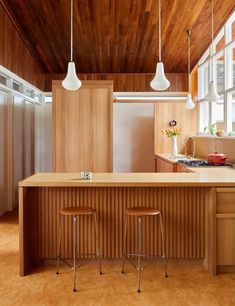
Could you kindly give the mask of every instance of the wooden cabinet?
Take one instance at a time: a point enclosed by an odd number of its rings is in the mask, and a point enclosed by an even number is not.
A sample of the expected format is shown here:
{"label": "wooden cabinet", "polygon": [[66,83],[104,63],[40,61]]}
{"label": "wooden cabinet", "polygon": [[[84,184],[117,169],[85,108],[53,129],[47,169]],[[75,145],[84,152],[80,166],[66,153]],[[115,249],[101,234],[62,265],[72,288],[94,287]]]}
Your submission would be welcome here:
{"label": "wooden cabinet", "polygon": [[172,161],[166,158],[165,158],[161,155],[155,155],[155,172],[163,172],[167,173],[176,172],[183,173],[181,172],[188,173],[192,173],[193,171],[188,168],[177,162],[172,160]]}
{"label": "wooden cabinet", "polygon": [[216,272],[235,272],[235,210],[235,188],[218,188],[216,194]]}
{"label": "wooden cabinet", "polygon": [[177,172],[177,164],[173,162],[172,163],[158,156],[156,156],[155,159],[155,172],[164,172],[168,173],[173,172]]}
{"label": "wooden cabinet", "polygon": [[190,173],[194,172],[192,171],[181,164],[179,163],[177,163],[176,169],[178,170],[175,172],[183,173],[181,172],[186,173]]}
{"label": "wooden cabinet", "polygon": [[103,172],[112,172],[113,166],[113,122],[112,118],[113,110],[113,81],[83,81],[81,89],[74,91],[68,91],[63,88],[60,81],[53,81],[52,127],[53,169],[54,172],[78,172],[82,171]]}

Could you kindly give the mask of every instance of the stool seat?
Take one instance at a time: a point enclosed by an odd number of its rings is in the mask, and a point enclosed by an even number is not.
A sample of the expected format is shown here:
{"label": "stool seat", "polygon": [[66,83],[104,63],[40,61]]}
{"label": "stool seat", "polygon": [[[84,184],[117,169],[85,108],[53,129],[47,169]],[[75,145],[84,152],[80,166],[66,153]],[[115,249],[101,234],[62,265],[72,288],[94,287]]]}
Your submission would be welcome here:
{"label": "stool seat", "polygon": [[74,216],[89,215],[94,213],[95,211],[95,210],[89,207],[67,207],[65,208],[64,208],[60,210],[60,214],[65,215]]}
{"label": "stool seat", "polygon": [[160,210],[154,208],[148,207],[133,207],[131,208],[127,208],[125,211],[127,215],[138,216],[151,216],[160,214]]}

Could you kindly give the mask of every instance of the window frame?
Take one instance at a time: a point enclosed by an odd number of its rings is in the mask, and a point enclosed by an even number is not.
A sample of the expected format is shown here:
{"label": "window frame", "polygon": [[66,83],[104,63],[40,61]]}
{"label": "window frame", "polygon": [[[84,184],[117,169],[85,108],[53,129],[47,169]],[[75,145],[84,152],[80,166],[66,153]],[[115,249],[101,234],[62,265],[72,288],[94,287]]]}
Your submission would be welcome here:
{"label": "window frame", "polygon": [[[232,130],[232,120],[230,103],[228,98],[230,94],[235,92],[235,84],[233,84],[233,57],[228,53],[233,52],[233,48],[235,48],[235,39],[232,41],[232,25],[235,21],[235,9],[216,36],[215,35],[214,41],[204,53],[198,63],[198,134],[208,135],[210,133],[202,130],[202,126],[209,126],[215,122],[215,110],[216,102],[209,103],[205,101],[205,97],[207,93],[205,93],[205,87],[206,89],[204,70],[207,65],[209,65],[209,75],[208,84],[213,79],[217,88],[217,72],[216,61],[219,57],[223,56],[224,59],[223,64],[224,79],[223,90],[219,94],[223,96],[224,114],[223,118],[224,126],[224,130],[228,135],[235,136],[235,131]],[[208,120],[205,125],[204,117],[202,119],[201,112],[202,102],[208,103],[209,109],[209,116]],[[225,46],[216,52],[216,46],[223,36],[225,41]],[[213,70],[213,77],[212,74],[212,65],[214,65]],[[220,101],[217,103],[221,103],[221,99]]]}

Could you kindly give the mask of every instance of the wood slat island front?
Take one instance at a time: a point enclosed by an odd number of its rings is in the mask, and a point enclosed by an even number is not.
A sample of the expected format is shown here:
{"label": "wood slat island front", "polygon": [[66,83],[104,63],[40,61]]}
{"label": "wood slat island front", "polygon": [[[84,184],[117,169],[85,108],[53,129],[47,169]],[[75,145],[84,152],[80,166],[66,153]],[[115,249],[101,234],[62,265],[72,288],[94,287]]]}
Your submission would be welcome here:
{"label": "wood slat island front", "polygon": [[[79,180],[79,174],[73,173],[57,173],[37,174],[19,183],[20,213],[19,217],[20,227],[20,275],[25,275],[31,272],[33,267],[42,261],[56,258],[57,246],[58,213],[61,208],[69,206],[89,206],[96,209],[99,220],[99,228],[101,253],[103,258],[120,258],[122,253],[124,212],[126,207],[139,206],[149,206],[158,208],[162,211],[166,240],[166,254],[168,258],[200,259],[204,261],[206,268],[212,273],[216,272],[213,253],[212,231],[213,227],[216,187],[235,187],[235,171],[231,170],[229,174],[223,176],[212,173],[208,175],[201,171],[193,173],[147,173],[137,174],[105,173],[93,174],[93,178],[88,181]],[[161,254],[161,242],[158,221],[153,217],[146,217],[143,223],[143,253],[147,253],[157,255]],[[79,219],[78,234],[78,253],[94,253],[95,247],[94,227],[89,216]],[[72,220],[66,218],[64,228],[62,251],[67,254],[72,253]],[[136,225],[135,218],[130,218],[127,242],[129,251],[133,254],[136,244]]]}

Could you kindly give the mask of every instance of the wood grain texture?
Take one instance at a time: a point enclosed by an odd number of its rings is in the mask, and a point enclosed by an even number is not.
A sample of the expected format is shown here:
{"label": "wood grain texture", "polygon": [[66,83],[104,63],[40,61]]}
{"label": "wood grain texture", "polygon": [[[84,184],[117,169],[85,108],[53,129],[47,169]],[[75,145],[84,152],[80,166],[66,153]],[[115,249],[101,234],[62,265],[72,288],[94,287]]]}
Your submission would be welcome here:
{"label": "wood grain texture", "polygon": [[234,235],[233,235],[235,228],[235,188],[231,188],[229,189],[221,189],[217,190],[216,197],[216,225],[215,223],[216,243],[215,241],[216,246],[215,265],[216,272],[223,272],[234,271],[235,267],[235,256]]}
{"label": "wood grain texture", "polygon": [[227,156],[227,160],[225,160],[229,163],[235,163],[235,138],[227,137],[222,138],[215,136],[197,136],[195,137],[196,147],[196,156],[201,157],[207,159],[207,155],[210,153],[215,152],[223,153]]}
{"label": "wood grain texture", "polygon": [[82,87],[77,91],[68,91],[63,88],[60,81],[53,82],[52,129],[53,141],[52,145],[53,155],[52,159],[54,172],[78,172],[82,171],[101,172],[112,172],[113,164],[113,122],[112,118],[113,114],[113,85],[112,81],[84,81]]}
{"label": "wood grain texture", "polygon": [[184,102],[180,102],[174,101],[176,102],[164,102],[155,104],[155,137],[154,135],[155,143],[155,154],[162,153],[171,152],[172,147],[171,138],[166,137],[162,132],[163,129],[167,129],[172,128],[169,126],[169,122],[176,119],[177,124],[176,128],[182,128],[182,132],[180,136],[177,137],[177,141],[178,145],[179,153],[183,151],[183,145],[186,137],[189,136],[195,135],[197,131],[197,103],[194,109],[189,111],[184,108]]}
{"label": "wood grain texture", "polygon": [[[166,254],[168,258],[203,258],[205,254],[205,199],[209,189],[196,187],[188,188],[130,187],[51,187],[35,188],[27,187],[26,197],[20,203],[22,213],[26,208],[29,218],[23,220],[21,212],[21,232],[25,236],[30,235],[29,240],[21,240],[20,249],[25,255],[30,257],[30,261],[35,262],[45,259],[55,259],[57,250],[57,239],[58,213],[61,208],[69,206],[88,206],[96,209],[99,223],[100,245],[102,258],[120,258],[122,254],[124,223],[124,211],[126,207],[140,206],[157,208],[162,211],[166,241]],[[160,230],[157,217],[144,217],[143,222],[143,253],[159,255],[161,251]],[[94,253],[96,245],[95,246],[94,224],[89,216],[79,218],[78,225],[78,253]],[[66,254],[72,253],[72,218],[63,218],[64,227],[63,234],[62,251]],[[129,252],[134,253],[136,245],[136,220],[134,217],[129,219],[127,244]],[[22,267],[21,276],[26,273],[26,267]],[[26,226],[29,231],[22,231]]]}
{"label": "wood grain texture", "polygon": [[0,41],[1,45],[0,52],[0,64],[11,71],[30,83],[42,90],[44,90],[44,75],[40,67],[34,59],[31,54],[27,46],[22,38],[0,2]]}
{"label": "wood grain texture", "polygon": [[93,173],[91,180],[80,180],[80,173],[38,173],[27,178],[19,182],[19,187],[109,187],[138,187],[200,187],[206,187],[210,186],[215,187],[235,187],[235,171],[230,167],[198,167],[192,167],[191,169],[194,173]]}
{"label": "wood grain texture", "polygon": [[170,173],[177,172],[177,164],[175,163],[171,163],[162,158],[158,156],[155,156],[155,171],[158,172],[163,172]]}
{"label": "wood grain texture", "polygon": [[[114,87],[114,92],[130,92],[134,91],[141,92],[152,91],[154,90],[150,87],[150,83],[154,76],[154,73],[89,73],[85,74],[79,73],[78,75],[81,80],[108,80],[113,81]],[[166,75],[172,85],[166,91],[175,92],[187,92],[187,73],[167,73]],[[52,91],[52,80],[62,80],[65,78],[65,74],[56,74],[53,73],[45,75],[45,91]]]}
{"label": "wood grain texture", "polygon": [[[113,1],[105,0],[75,0],[74,5],[74,58],[77,65],[78,72],[110,73],[121,72],[154,72],[158,54],[158,16],[157,1],[149,1],[117,0]],[[69,41],[70,37],[70,1],[64,0],[57,1],[51,0],[38,1],[26,0],[22,1],[8,0],[1,0],[8,8],[15,21],[27,38],[31,49],[44,71],[51,73],[66,72],[70,49]],[[191,41],[192,67],[195,65],[211,41],[211,34],[210,30],[211,24],[211,2],[206,0],[174,0],[170,1],[162,1],[162,49],[166,72],[187,72],[187,40],[186,29],[192,29]],[[234,0],[214,0],[215,32],[219,29],[234,7]]]}

